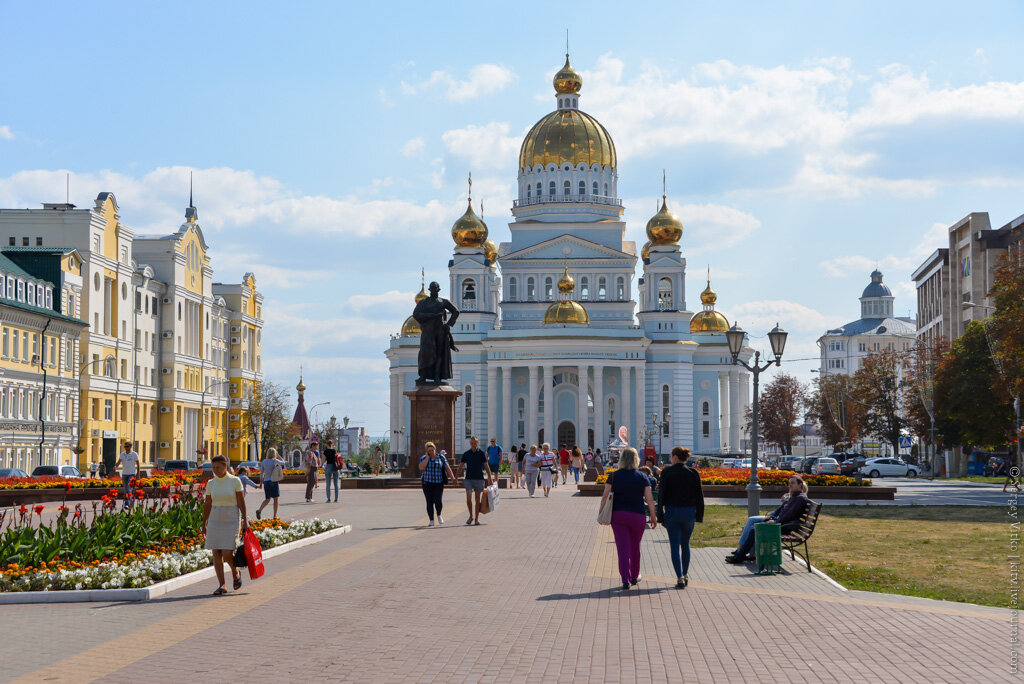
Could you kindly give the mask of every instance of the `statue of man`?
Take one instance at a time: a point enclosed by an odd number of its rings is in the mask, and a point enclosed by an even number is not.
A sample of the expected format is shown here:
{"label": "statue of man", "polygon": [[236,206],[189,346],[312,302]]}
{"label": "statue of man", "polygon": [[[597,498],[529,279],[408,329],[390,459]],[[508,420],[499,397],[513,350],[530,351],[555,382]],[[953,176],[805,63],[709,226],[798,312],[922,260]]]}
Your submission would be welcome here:
{"label": "statue of man", "polygon": [[412,317],[421,325],[420,347],[418,357],[418,373],[417,384],[435,383],[440,384],[452,377],[452,351],[457,351],[450,330],[459,316],[459,309],[448,300],[439,297],[440,285],[436,282],[431,282],[429,288],[430,296],[417,304]]}

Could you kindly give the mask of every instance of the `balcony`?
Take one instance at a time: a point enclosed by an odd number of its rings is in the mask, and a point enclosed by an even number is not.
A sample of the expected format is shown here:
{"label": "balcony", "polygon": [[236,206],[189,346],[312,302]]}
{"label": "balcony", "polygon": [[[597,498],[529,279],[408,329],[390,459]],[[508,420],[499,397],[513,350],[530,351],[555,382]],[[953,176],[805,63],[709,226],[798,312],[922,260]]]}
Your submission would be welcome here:
{"label": "balcony", "polygon": [[550,203],[554,204],[563,203],[585,203],[622,207],[622,202],[619,198],[598,195],[586,194],[571,194],[567,195],[550,195],[538,197],[531,197],[514,200],[512,208],[516,208]]}

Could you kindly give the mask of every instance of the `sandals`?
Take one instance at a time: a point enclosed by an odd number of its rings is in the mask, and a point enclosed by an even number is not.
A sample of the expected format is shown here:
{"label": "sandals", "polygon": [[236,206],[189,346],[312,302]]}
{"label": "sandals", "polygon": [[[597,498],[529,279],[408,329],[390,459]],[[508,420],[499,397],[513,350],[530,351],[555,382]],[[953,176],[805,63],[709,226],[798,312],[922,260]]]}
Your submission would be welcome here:
{"label": "sandals", "polygon": [[685,589],[688,584],[688,576],[686,576],[677,579],[676,589]]}
{"label": "sandals", "polygon": [[225,588],[224,587],[220,587],[212,593],[212,597],[213,596],[217,597],[225,595],[227,592]]}
{"label": "sandals", "polygon": [[241,588],[242,584],[242,580],[241,573],[238,578],[233,581],[233,586],[234,590],[238,590]]}

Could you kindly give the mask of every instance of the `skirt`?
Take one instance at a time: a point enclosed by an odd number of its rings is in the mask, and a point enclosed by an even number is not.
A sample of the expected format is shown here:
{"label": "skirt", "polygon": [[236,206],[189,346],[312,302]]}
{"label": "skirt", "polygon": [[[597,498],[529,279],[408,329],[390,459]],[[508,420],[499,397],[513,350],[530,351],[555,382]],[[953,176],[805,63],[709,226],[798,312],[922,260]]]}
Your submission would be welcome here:
{"label": "skirt", "polygon": [[213,506],[207,522],[207,533],[204,548],[211,550],[224,550],[233,551],[238,544],[240,525],[240,514],[237,506]]}

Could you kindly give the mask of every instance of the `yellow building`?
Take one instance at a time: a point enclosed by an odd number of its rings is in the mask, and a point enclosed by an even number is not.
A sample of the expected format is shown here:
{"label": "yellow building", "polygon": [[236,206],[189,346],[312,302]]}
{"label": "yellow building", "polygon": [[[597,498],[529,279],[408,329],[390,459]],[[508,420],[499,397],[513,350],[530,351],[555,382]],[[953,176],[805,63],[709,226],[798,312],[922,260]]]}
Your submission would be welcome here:
{"label": "yellow building", "polygon": [[[78,354],[82,395],[79,469],[104,461],[110,469],[123,441],[132,440],[145,464],[159,465],[168,460],[206,460],[221,453],[235,461],[249,458],[249,441],[241,434],[229,439],[229,407],[240,417],[247,405],[245,390],[261,377],[262,301],[250,273],[240,285],[215,285],[207,246],[195,207],[187,207],[185,222],[173,233],[140,237],[120,220],[118,205],[113,193],[99,193],[93,208],[83,210],[67,204],[45,204],[42,210],[0,210],[0,229],[10,240],[42,245],[69,245],[77,249],[82,259],[81,317],[91,325],[82,335]],[[234,403],[233,385],[239,384],[238,404]]]}

